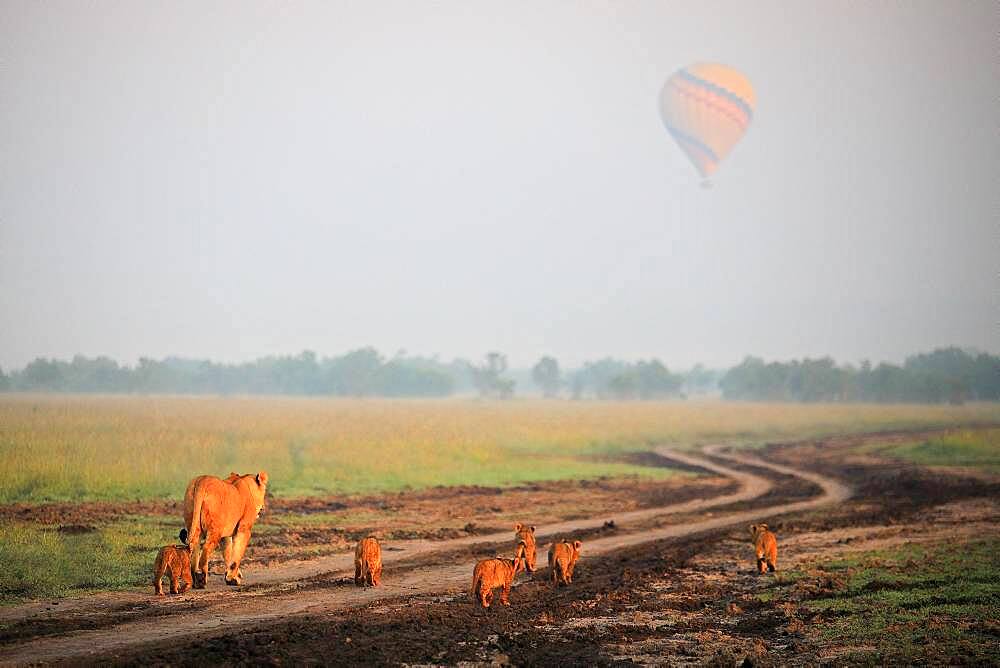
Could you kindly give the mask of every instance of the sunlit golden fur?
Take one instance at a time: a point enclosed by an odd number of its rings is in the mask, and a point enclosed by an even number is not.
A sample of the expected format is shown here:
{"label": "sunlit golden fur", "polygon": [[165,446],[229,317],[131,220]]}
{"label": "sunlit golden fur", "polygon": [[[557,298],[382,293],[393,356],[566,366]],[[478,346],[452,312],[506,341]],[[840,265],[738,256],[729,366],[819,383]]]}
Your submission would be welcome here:
{"label": "sunlit golden fur", "polygon": [[153,584],[156,595],[163,595],[162,579],[165,574],[170,578],[170,586],[169,590],[171,594],[185,593],[192,585],[192,577],[190,563],[190,552],[187,545],[168,545],[160,549],[154,565],[154,575]]}
{"label": "sunlit golden fur", "polygon": [[360,586],[378,586],[381,580],[382,568],[381,550],[378,540],[373,536],[369,536],[358,542],[355,553],[355,585]]}
{"label": "sunlit golden fur", "polygon": [[528,573],[534,572],[536,565],[536,546],[535,533],[536,527],[525,525],[519,523],[515,525],[515,540],[519,541],[523,541],[526,547],[526,562],[525,566]]}
{"label": "sunlit golden fur", "polygon": [[498,557],[479,561],[474,569],[471,592],[473,600],[478,599],[483,608],[488,608],[493,600],[494,590],[502,587],[500,601],[505,606],[509,606],[509,596],[512,583],[517,573],[524,569],[526,548],[524,541],[519,541],[513,559]]}
{"label": "sunlit golden fur", "polygon": [[[242,581],[240,564],[249,542],[252,528],[265,504],[268,477],[265,471],[255,474],[238,475],[233,473],[225,480],[210,476],[199,476],[189,483],[185,496],[185,520],[191,551],[191,564],[195,588],[203,588],[207,585],[208,562],[219,542],[223,541],[223,552],[226,564],[226,584],[239,585]],[[205,539],[204,548],[199,544],[203,533]]]}
{"label": "sunlit golden fur", "polygon": [[755,525],[750,525],[749,530],[752,537],[755,550],[758,572],[765,573],[765,564],[768,571],[774,572],[776,570],[777,554],[777,543],[775,534],[768,530],[768,524],[759,524]]}
{"label": "sunlit golden fur", "polygon": [[552,544],[548,553],[548,563],[552,573],[553,585],[563,584],[567,585],[571,583],[576,564],[579,559],[582,543],[578,540],[571,542],[564,540]]}

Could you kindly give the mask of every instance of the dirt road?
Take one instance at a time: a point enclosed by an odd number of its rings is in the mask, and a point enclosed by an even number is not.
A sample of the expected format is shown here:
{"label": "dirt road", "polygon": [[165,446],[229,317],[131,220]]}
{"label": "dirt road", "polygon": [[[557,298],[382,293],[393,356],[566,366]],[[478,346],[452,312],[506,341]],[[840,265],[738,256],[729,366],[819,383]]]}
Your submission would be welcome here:
{"label": "dirt road", "polygon": [[[243,627],[299,615],[321,613],[415,595],[465,596],[473,564],[467,558],[447,559],[448,553],[474,546],[510,548],[512,532],[442,541],[398,541],[385,545],[384,558],[386,569],[383,587],[363,590],[354,588],[352,555],[344,554],[307,561],[282,563],[271,568],[246,573],[251,584],[238,590],[221,587],[217,577],[207,590],[157,600],[145,591],[106,594],[55,604],[42,602],[9,608],[0,612],[0,623],[23,626],[23,639],[0,648],[0,664],[16,664],[70,660],[87,660],[87,656],[137,648],[143,644],[181,638],[222,634]],[[546,543],[554,537],[597,529],[611,518],[621,530],[613,535],[586,540],[584,551],[585,560],[645,542],[686,536],[759,519],[839,503],[851,495],[848,487],[824,476],[766,462],[748,455],[725,453],[718,447],[704,451],[713,459],[661,448],[656,451],[662,457],[732,478],[740,484],[736,493],[625,513],[547,525],[538,529],[540,561],[544,561]],[[691,519],[691,514],[755,499],[770,492],[773,482],[761,475],[718,463],[719,458],[741,465],[757,467],[797,477],[820,486],[821,493],[808,500]],[[684,521],[627,533],[630,524],[673,515],[685,515]]]}

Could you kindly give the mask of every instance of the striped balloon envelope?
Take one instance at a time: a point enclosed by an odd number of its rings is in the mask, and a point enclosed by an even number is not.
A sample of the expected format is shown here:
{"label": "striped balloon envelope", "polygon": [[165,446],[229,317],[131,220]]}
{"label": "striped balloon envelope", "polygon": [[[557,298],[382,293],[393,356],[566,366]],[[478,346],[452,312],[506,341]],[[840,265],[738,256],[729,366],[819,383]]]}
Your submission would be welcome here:
{"label": "striped balloon envelope", "polygon": [[679,70],[668,79],[660,94],[660,112],[667,129],[704,179],[709,177],[743,136],[750,125],[755,104],[755,94],[749,80],[739,72],[727,66],[713,63],[699,63]]}

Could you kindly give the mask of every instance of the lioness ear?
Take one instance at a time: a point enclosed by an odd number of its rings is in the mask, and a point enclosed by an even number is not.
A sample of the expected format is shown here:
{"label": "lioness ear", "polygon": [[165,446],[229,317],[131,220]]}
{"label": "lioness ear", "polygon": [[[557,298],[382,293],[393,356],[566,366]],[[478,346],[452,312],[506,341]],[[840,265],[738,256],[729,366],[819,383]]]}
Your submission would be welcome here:
{"label": "lioness ear", "polygon": [[750,533],[754,533],[756,531],[757,527],[757,525],[750,525],[749,528]]}
{"label": "lioness ear", "polygon": [[268,481],[268,477],[266,471],[260,471],[256,477],[256,481],[259,486],[265,486]]}
{"label": "lioness ear", "polygon": [[536,528],[533,524],[530,528],[531,533],[535,533]]}
{"label": "lioness ear", "polygon": [[760,530],[766,530],[768,529],[768,525],[766,524],[761,524],[759,525],[758,525]]}
{"label": "lioness ear", "polygon": [[514,525],[515,532],[520,532],[523,526],[521,523],[518,523]]}
{"label": "lioness ear", "polygon": [[574,541],[573,545],[576,550],[580,549],[582,545],[582,541],[577,540],[575,541]]}

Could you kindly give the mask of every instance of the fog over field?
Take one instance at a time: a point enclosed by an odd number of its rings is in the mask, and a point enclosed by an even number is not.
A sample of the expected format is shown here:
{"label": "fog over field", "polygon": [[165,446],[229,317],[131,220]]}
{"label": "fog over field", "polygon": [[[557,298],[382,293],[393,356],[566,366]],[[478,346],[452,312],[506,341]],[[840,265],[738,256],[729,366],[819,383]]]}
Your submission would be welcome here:
{"label": "fog over field", "polygon": [[[0,2],[0,366],[18,368],[37,356],[108,355],[123,362],[177,355],[234,362],[310,349],[330,355],[362,346],[479,359],[486,350],[502,350],[519,369],[550,353],[569,366],[602,356],[662,358],[673,367],[732,365],[749,353],[771,359],[831,354],[839,360],[901,360],[905,354],[950,344],[1000,352],[1000,134],[997,130],[1000,15],[993,2],[832,3],[636,2],[603,5],[571,2],[87,3]],[[706,188],[661,123],[656,105],[663,82],[677,69],[699,61],[727,62],[753,81],[757,102],[750,130]]]}

